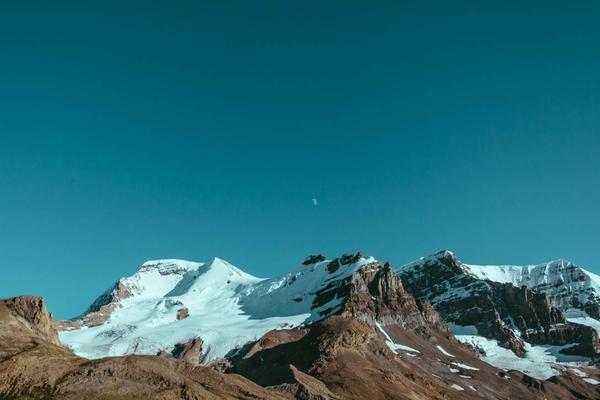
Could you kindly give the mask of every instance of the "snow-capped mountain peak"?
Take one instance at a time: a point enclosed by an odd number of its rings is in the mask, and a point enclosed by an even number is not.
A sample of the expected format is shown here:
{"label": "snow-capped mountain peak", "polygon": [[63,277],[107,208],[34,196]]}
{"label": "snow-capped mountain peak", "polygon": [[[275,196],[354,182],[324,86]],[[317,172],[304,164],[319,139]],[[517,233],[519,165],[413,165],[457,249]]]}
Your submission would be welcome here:
{"label": "snow-capped mountain peak", "polygon": [[233,279],[239,280],[241,282],[253,281],[262,279],[253,276],[243,271],[227,261],[218,257],[214,257],[212,261],[207,265],[207,269],[211,270],[218,271],[218,273],[225,273],[229,277]]}
{"label": "snow-capped mountain peak", "polygon": [[161,259],[157,260],[149,260],[143,263],[140,267],[137,272],[139,273],[148,272],[154,270],[161,272],[163,274],[177,273],[181,271],[185,271],[195,269],[203,263],[199,263],[185,260],[175,259]]}
{"label": "snow-capped mountain peak", "polygon": [[207,263],[178,260],[160,260],[145,262],[133,276],[120,279],[113,288],[98,299],[83,318],[61,332],[61,340],[71,346],[77,353],[90,358],[133,353],[154,354],[162,350],[170,351],[175,345],[200,336],[207,347],[207,359],[218,358],[273,329],[294,326],[323,318],[339,309],[343,299],[318,295],[327,290],[335,290],[340,283],[377,260],[359,253],[330,260],[318,255],[310,262],[305,262],[286,274],[270,279],[261,279],[248,274],[224,260],[216,258]]}

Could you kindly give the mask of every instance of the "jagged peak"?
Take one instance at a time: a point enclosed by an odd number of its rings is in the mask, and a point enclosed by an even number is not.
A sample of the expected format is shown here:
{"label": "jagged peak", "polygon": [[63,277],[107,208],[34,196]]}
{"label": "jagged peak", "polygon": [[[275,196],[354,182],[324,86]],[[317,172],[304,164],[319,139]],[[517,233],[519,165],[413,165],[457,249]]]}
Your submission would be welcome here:
{"label": "jagged peak", "polygon": [[249,275],[226,260],[218,257],[213,257],[211,261],[207,262],[198,262],[179,259],[163,259],[151,260],[144,262],[138,270],[137,273],[143,272],[158,271],[161,275],[176,274],[182,274],[190,271],[199,270],[202,266],[205,271],[215,269],[223,269],[240,276],[244,276]]}
{"label": "jagged peak", "polygon": [[209,268],[226,268],[241,271],[240,269],[236,267],[232,264],[225,260],[218,257],[213,257],[213,259],[207,264]]}
{"label": "jagged peak", "polygon": [[577,267],[577,265],[569,260],[564,258],[560,258],[558,259],[552,260],[545,263],[548,266],[560,266],[562,267],[573,266]]}
{"label": "jagged peak", "polygon": [[468,272],[477,277],[487,279],[494,281],[506,282],[510,282],[514,284],[520,284],[522,277],[532,275],[539,277],[550,274],[554,274],[566,268],[575,268],[591,278],[596,276],[568,260],[561,258],[538,264],[514,265],[484,265],[464,264],[468,268]]}
{"label": "jagged peak", "polygon": [[[333,258],[329,258],[321,254],[311,255],[307,256],[302,263],[288,273],[292,275],[300,273],[307,270],[318,270],[322,268],[329,270],[329,274],[338,275],[342,270],[348,273],[355,271],[360,268],[366,263],[371,263],[379,261],[374,257],[365,255],[361,252],[357,252],[355,253],[345,253]],[[331,276],[326,277],[331,279]]]}
{"label": "jagged peak", "polygon": [[233,275],[240,277],[254,280],[255,279],[259,279],[250,274],[249,274],[227,261],[218,257],[214,257],[210,262],[204,265],[207,271],[215,270],[218,271],[226,271],[228,274]]}
{"label": "jagged peak", "polygon": [[579,268],[587,274],[591,274],[590,273],[569,260],[561,258],[538,264],[513,265],[511,264],[488,264],[482,265],[468,264],[463,262],[457,257],[455,253],[449,250],[441,250],[413,261],[399,267],[398,270],[409,269],[419,266],[434,266],[436,261],[448,260],[453,264],[460,267],[465,272],[480,278],[489,279],[484,272],[492,272],[493,270],[510,271],[511,273],[524,274],[530,273],[532,270],[551,267],[559,268]]}
{"label": "jagged peak", "polygon": [[463,269],[463,264],[458,258],[455,253],[449,250],[440,250],[427,256],[425,256],[396,268],[397,271],[413,269],[416,267],[423,267],[427,266],[434,265],[436,261],[447,260],[453,264]]}
{"label": "jagged peak", "polygon": [[315,254],[317,255],[310,255],[306,257],[302,264],[307,266],[316,264],[320,262],[326,261],[326,257],[320,254]]}
{"label": "jagged peak", "polygon": [[441,250],[435,253],[435,256],[442,257],[455,256],[454,252],[450,251],[451,250],[443,249],[445,250]]}
{"label": "jagged peak", "polygon": [[143,263],[140,267],[137,272],[145,272],[155,270],[162,272],[185,271],[195,269],[203,265],[203,263],[179,259],[158,259],[156,260],[149,260]]}

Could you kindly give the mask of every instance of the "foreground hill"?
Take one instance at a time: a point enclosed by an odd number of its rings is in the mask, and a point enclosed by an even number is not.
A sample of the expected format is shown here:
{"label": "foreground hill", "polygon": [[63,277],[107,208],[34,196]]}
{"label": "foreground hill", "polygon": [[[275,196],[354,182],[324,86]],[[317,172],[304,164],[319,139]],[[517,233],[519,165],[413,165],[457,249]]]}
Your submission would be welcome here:
{"label": "foreground hill", "polygon": [[220,373],[208,367],[197,367],[172,359],[161,358],[156,356],[139,356],[135,355],[89,361],[78,356],[59,344],[57,334],[43,300],[39,297],[25,296],[0,301],[0,399],[71,399],[75,400],[88,399],[134,400],[151,399],[285,399],[276,392],[269,391],[238,375]]}

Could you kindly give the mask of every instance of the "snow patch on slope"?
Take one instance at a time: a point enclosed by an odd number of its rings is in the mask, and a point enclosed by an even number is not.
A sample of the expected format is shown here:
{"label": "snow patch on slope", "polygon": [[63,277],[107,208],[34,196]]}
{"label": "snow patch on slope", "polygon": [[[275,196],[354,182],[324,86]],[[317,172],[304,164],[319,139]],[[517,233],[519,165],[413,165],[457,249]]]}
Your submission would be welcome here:
{"label": "snow patch on slope", "polygon": [[375,322],[376,326],[378,329],[384,336],[386,340],[386,344],[391,351],[395,354],[398,354],[397,350],[402,350],[404,351],[420,353],[420,351],[409,346],[404,345],[400,344],[394,342],[389,335],[384,329],[378,322]]}
{"label": "snow patch on slope", "polygon": [[588,326],[594,328],[600,336],[600,321],[590,317],[584,311],[577,309],[570,309],[565,312],[565,317],[567,321],[573,323]]}
{"label": "snow patch on slope", "polygon": [[480,369],[465,364],[456,362],[452,362],[452,366],[453,365],[460,368],[467,370],[477,371]]}
{"label": "snow patch on slope", "polygon": [[437,345],[436,348],[443,354],[449,357],[450,357],[454,358],[455,356],[447,352],[444,348],[439,345]]}
{"label": "snow patch on slope", "polygon": [[534,346],[524,341],[526,353],[524,358],[517,357],[511,350],[501,347],[496,340],[487,339],[481,336],[469,335],[456,335],[456,338],[460,341],[471,345],[480,350],[482,360],[498,368],[506,370],[518,370],[535,378],[544,380],[559,374],[567,365],[578,365],[582,362],[590,360],[588,358],[576,356],[563,356],[558,352],[563,348],[569,346]]}
{"label": "snow patch on slope", "polygon": [[593,378],[583,378],[584,381],[593,385],[597,385],[600,384],[600,381],[597,380]]}

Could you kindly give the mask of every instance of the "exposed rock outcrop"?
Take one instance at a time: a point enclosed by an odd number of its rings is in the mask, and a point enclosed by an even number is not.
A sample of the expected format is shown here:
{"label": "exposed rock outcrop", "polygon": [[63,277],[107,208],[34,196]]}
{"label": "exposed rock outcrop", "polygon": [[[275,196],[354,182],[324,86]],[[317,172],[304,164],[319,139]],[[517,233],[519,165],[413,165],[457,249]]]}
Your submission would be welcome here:
{"label": "exposed rock outcrop", "polygon": [[186,342],[176,344],[174,348],[171,353],[176,358],[187,362],[194,365],[200,365],[205,360],[208,350],[205,352],[203,352],[203,342],[201,338],[193,338]]}
{"label": "exposed rock outcrop", "polygon": [[[316,294],[313,304],[313,308],[319,308],[336,298],[341,300],[341,305],[335,313],[347,317],[353,317],[373,323],[377,321],[384,325],[394,324],[425,334],[432,329],[449,335],[446,324],[436,311],[423,300],[418,301],[404,289],[402,282],[389,263],[373,262],[362,267],[355,273],[341,280],[333,280]],[[347,255],[339,259],[333,260],[330,264],[334,263],[340,267],[355,262],[363,256],[358,252],[355,256]]]}
{"label": "exposed rock outcrop", "polygon": [[100,325],[107,321],[116,307],[118,307],[119,301],[125,299],[129,298],[133,295],[121,279],[114,284],[114,286],[99,296],[81,316],[73,320],[67,320],[57,321],[56,325],[59,330],[77,329],[83,326],[91,327]]}
{"label": "exposed rock outcrop", "polygon": [[182,320],[187,318],[188,316],[189,318],[189,311],[187,307],[182,307],[184,308],[180,308],[177,312],[176,317],[177,320]]}
{"label": "exposed rock outcrop", "polygon": [[104,307],[117,302],[124,299],[130,298],[132,295],[131,291],[124,284],[121,279],[115,283],[113,287],[104,293],[97,299],[92,304],[88,309],[85,314],[89,313],[102,311]]}
{"label": "exposed rock outcrop", "polygon": [[306,258],[302,263],[304,265],[310,265],[318,263],[326,260],[325,256],[319,254],[317,255],[311,255]]}
{"label": "exposed rock outcrop", "polygon": [[58,345],[60,344],[57,331],[51,315],[48,311],[45,302],[41,297],[33,296],[21,296],[7,299],[0,301],[0,326],[4,333],[18,332],[23,330],[31,332],[30,334],[42,338],[50,343]]}

